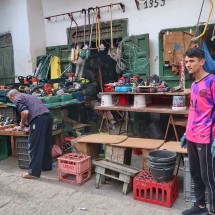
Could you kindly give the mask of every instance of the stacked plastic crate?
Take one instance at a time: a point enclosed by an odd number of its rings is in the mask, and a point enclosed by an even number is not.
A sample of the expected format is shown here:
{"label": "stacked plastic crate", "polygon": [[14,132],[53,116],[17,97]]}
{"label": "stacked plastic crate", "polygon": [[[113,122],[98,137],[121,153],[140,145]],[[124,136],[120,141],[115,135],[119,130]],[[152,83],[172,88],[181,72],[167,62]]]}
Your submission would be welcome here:
{"label": "stacked plastic crate", "polygon": [[17,145],[18,160],[18,164],[20,168],[24,169],[28,169],[30,160],[29,158],[28,149],[28,137],[18,137],[16,141]]}
{"label": "stacked plastic crate", "polygon": [[79,154],[72,153],[68,153],[58,158],[58,179],[61,181],[73,184],[81,185],[82,184],[91,178],[91,158],[92,157]]}

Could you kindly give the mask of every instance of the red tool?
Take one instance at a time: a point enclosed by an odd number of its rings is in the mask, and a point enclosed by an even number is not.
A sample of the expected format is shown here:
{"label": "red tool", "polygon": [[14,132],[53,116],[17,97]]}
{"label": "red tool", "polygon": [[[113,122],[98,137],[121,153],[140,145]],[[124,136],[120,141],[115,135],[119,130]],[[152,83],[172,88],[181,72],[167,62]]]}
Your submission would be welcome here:
{"label": "red tool", "polygon": [[110,92],[114,91],[115,87],[113,85],[109,84],[105,84],[104,87],[105,85],[104,92]]}
{"label": "red tool", "polygon": [[48,83],[45,83],[44,86],[44,91],[48,94],[50,94],[52,90],[52,85]]}
{"label": "red tool", "polygon": [[118,83],[121,85],[124,85],[125,83],[125,79],[126,78],[122,77],[118,79]]}

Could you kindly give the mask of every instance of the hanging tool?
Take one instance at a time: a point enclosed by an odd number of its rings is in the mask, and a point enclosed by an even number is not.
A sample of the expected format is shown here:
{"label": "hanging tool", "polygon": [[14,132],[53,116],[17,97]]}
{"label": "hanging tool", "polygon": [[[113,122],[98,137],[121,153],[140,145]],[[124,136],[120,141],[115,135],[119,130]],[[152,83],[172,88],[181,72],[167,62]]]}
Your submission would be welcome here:
{"label": "hanging tool", "polygon": [[84,49],[86,45],[86,9],[82,9],[82,13],[84,13]]}
{"label": "hanging tool", "polygon": [[[72,46],[70,54],[70,57],[71,61],[74,61],[74,56],[75,48]],[[71,20],[70,28],[69,39],[71,38],[72,27],[73,19],[74,18],[70,18]]]}
{"label": "hanging tool", "polygon": [[[200,38],[204,35],[207,29],[209,21],[210,21],[211,16],[213,9],[213,0],[210,0],[211,6],[211,7],[207,21],[203,31],[202,34],[199,35],[193,38],[192,37],[192,41],[195,41]],[[203,4],[204,2],[204,0],[203,0]]]}
{"label": "hanging tool", "polygon": [[110,28],[111,42],[111,49],[113,49],[113,35],[112,22],[112,3],[110,6]]}
{"label": "hanging tool", "polygon": [[[91,41],[92,31],[92,27],[94,23],[94,16],[95,12],[94,14],[94,9],[95,8],[91,7],[89,8],[88,9],[88,30],[89,42],[89,46],[88,44],[89,48],[91,45]],[[93,18],[92,23],[91,25],[91,20],[90,13],[92,9],[93,11]]]}
{"label": "hanging tool", "polygon": [[98,50],[99,52],[100,50],[101,45],[100,36],[101,38],[100,31],[100,18],[101,20],[100,12],[100,8],[99,7],[95,8],[97,9],[97,13],[96,24],[96,47]]}
{"label": "hanging tool", "polygon": [[111,46],[108,53],[114,60],[116,60],[117,52],[117,48],[114,48],[113,41],[113,33],[112,18],[112,3],[110,6],[110,34],[111,42]]}
{"label": "hanging tool", "polygon": [[[93,17],[91,26],[90,30],[90,34],[88,35],[90,35],[89,40],[89,48],[91,48],[92,35],[94,22],[95,18],[95,12],[93,7]],[[91,7],[90,9],[89,7],[88,12],[90,14]],[[90,21],[89,22],[90,24]]]}
{"label": "hanging tool", "polygon": [[[74,22],[76,26],[75,34],[75,38],[73,48],[73,50],[71,50],[71,62],[72,60],[73,55],[74,57],[73,61],[74,60],[78,60],[76,59],[77,53],[78,52],[79,52],[76,46],[77,42],[78,30],[78,25],[74,18],[72,13],[68,14],[71,20],[71,22]],[[74,52],[74,56],[73,53],[72,52]]]}

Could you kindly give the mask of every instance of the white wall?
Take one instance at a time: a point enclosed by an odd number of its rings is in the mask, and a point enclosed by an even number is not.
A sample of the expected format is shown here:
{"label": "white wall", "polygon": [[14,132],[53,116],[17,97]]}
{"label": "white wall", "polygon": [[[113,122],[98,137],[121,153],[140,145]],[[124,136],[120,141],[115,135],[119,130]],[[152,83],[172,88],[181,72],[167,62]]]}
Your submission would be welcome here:
{"label": "white wall", "polygon": [[[166,0],[166,4],[162,7],[143,9],[143,4],[141,3],[139,12],[138,11],[134,0],[124,0],[123,3],[126,5],[125,14],[115,6],[113,9],[113,19],[128,18],[128,27],[129,35],[135,35],[149,33],[150,37],[150,47],[151,55],[150,53],[151,74],[159,74],[159,64],[158,60],[155,60],[159,53],[158,48],[158,33],[163,29],[191,26],[195,26],[198,19],[202,1],[192,0]],[[83,8],[94,7],[108,4],[122,2],[117,0],[80,0],[43,0],[43,11],[45,17],[73,11],[80,10]],[[67,39],[66,30],[70,25],[68,17],[64,21],[62,17],[49,23],[45,22],[46,42],[46,46],[54,46],[67,44]],[[200,22],[205,22],[207,19],[210,7],[210,1],[206,0],[204,6]],[[101,10],[101,21],[109,21],[110,16],[106,8]],[[74,14],[79,26],[84,24],[84,16],[79,14]],[[211,23],[215,23],[215,10],[214,8],[212,15]],[[214,4],[215,9],[215,0],[213,0]]]}
{"label": "white wall", "polygon": [[45,33],[45,29],[43,13],[42,2],[41,0],[27,0],[27,4],[28,22],[29,35],[30,43],[30,50],[31,58],[29,63],[31,64],[32,68],[30,71],[34,71],[34,70],[36,66],[36,60],[37,56],[41,55],[46,53]]}
{"label": "white wall", "polygon": [[12,35],[14,54],[14,65],[16,77],[20,75],[26,76],[32,74],[35,68],[36,60],[36,56],[43,54],[45,54],[45,46],[46,48],[45,39],[45,35],[43,15],[42,5],[41,0],[34,1],[34,0],[17,0],[0,0],[0,35],[6,32],[10,32]]}
{"label": "white wall", "polygon": [[30,66],[29,61],[30,59],[29,40],[28,26],[27,17],[26,4],[26,0],[18,0],[20,1],[12,0],[1,0],[0,3],[0,34],[7,32],[11,32],[12,36],[13,45],[14,53],[14,60],[15,74],[19,75],[20,74],[28,74],[29,72]]}
{"label": "white wall", "polygon": [[[56,23],[54,19],[50,24],[43,17],[79,10],[86,8],[121,2],[117,0],[77,0],[12,0],[0,0],[0,34],[7,32],[11,32],[13,41],[15,74],[25,76],[33,73],[36,62],[36,56],[43,54],[45,54],[45,46],[52,46],[63,45],[67,44],[67,39],[66,30],[70,25],[70,21],[68,17],[62,21],[63,17],[59,18]],[[158,34],[162,29],[169,28],[175,28],[179,27],[192,26],[196,25],[201,7],[202,1],[190,0],[166,0],[166,5],[162,7],[143,9],[143,4],[140,5],[141,8],[139,12],[136,7],[135,0],[124,0],[123,2],[127,8],[124,14],[121,9],[114,6],[113,11],[113,19],[117,19],[128,18],[128,29],[129,35],[135,35],[147,33],[150,33],[151,69],[151,74],[159,74],[159,64],[158,60],[154,61],[158,55]],[[210,6],[209,0],[205,0],[205,4],[203,10],[200,22],[206,22]],[[101,21],[109,21],[110,17],[109,13],[106,8],[101,10]],[[75,18],[80,26],[84,24],[84,16],[76,13]],[[215,23],[215,9],[213,10],[211,23]]]}

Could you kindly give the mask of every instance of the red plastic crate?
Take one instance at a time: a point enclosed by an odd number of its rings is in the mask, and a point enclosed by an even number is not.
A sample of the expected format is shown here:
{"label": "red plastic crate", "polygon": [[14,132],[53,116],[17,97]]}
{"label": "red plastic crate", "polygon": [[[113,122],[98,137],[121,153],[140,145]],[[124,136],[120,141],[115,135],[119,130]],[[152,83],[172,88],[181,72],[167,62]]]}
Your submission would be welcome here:
{"label": "red plastic crate", "polygon": [[133,199],[141,201],[146,202],[163,206],[168,207],[170,208],[178,196],[178,185],[176,176],[173,176],[173,178],[171,181],[167,182],[157,183],[159,182],[154,181],[149,171],[142,171],[134,178],[133,185]]}
{"label": "red plastic crate", "polygon": [[58,158],[58,169],[62,171],[63,172],[73,174],[78,174],[82,173],[91,168],[91,158],[92,157],[79,154],[72,153],[68,153]]}
{"label": "red plastic crate", "polygon": [[61,181],[66,182],[72,184],[81,185],[85,182],[91,178],[91,168],[90,168],[79,174],[72,174],[62,171],[59,169],[58,170],[58,179]]}

